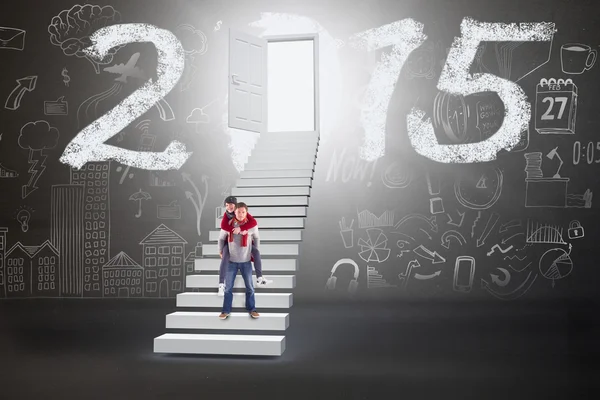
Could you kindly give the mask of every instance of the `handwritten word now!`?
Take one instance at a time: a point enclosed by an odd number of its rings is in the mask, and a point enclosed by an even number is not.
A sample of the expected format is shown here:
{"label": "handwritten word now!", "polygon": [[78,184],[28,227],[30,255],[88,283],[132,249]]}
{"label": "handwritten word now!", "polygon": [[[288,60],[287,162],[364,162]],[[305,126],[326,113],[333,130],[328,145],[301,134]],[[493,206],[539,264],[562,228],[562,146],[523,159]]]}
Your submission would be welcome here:
{"label": "handwritten word now!", "polygon": [[[454,39],[437,85],[438,89],[452,94],[465,96],[481,92],[496,92],[505,106],[503,123],[495,134],[477,143],[442,145],[437,142],[432,123],[423,110],[413,108],[407,116],[407,130],[410,141],[416,152],[434,161],[445,163],[475,163],[495,160],[499,151],[513,149],[521,140],[531,117],[531,107],[522,88],[516,83],[491,74],[468,74],[481,41],[511,42],[550,41],[555,31],[553,23],[527,23],[515,24],[479,22],[466,17],[461,24],[461,36]],[[182,143],[173,140],[163,152],[138,152],[104,144],[110,139],[147,111],[173,89],[183,73],[185,57],[182,45],[172,32],[148,24],[132,23],[108,26],[98,30],[90,38],[93,45],[83,51],[92,58],[102,59],[114,47],[137,42],[151,42],[156,46],[158,58],[156,83],[151,79],[115,107],[83,129],[66,147],[59,160],[78,169],[88,162],[113,160],[139,169],[156,170],[179,169],[191,155]],[[383,56],[375,68],[365,98],[367,103],[361,113],[361,123],[365,131],[365,140],[360,153],[362,159],[372,162],[385,154],[385,126],[389,104],[401,70],[409,55],[428,39],[423,33],[424,24],[409,18],[356,34],[351,37],[350,45],[372,51],[391,46],[391,53]]]}

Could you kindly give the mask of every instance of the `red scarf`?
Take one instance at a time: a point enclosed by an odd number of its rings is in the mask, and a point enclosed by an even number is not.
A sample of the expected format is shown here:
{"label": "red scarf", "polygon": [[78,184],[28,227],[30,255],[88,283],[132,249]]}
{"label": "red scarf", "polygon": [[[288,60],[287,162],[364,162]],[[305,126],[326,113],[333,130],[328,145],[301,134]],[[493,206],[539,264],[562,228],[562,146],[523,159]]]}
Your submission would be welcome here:
{"label": "red scarf", "polygon": [[[234,226],[234,222],[237,222],[239,226],[240,230],[248,230],[252,228],[257,225],[256,221],[254,219],[254,224],[248,223],[250,222],[248,218],[247,218],[242,221],[237,220],[237,217],[234,216],[229,222],[229,225],[231,225],[231,230],[233,230]],[[248,235],[246,234],[247,235],[242,235],[241,244],[242,248],[247,246],[247,241]],[[233,235],[232,231],[229,231],[229,242],[233,242]],[[247,226],[243,226],[247,224],[249,225]]]}

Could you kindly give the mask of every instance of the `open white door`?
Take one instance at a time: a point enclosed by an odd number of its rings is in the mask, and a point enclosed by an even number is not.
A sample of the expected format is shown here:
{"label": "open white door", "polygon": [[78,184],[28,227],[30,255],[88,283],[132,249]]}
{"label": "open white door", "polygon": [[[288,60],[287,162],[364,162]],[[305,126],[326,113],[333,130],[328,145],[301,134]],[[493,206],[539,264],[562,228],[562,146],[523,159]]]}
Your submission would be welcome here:
{"label": "open white door", "polygon": [[228,105],[229,127],[244,130],[260,133],[266,132],[267,124],[267,40],[230,29],[229,52],[229,88]]}

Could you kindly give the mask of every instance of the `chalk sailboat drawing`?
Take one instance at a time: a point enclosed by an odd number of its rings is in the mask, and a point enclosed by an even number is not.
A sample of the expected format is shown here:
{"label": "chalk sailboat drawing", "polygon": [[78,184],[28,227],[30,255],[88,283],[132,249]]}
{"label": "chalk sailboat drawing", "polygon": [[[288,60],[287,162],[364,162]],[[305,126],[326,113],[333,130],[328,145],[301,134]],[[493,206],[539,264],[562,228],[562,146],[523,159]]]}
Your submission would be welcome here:
{"label": "chalk sailboat drawing", "polygon": [[151,198],[150,194],[146,192],[144,192],[140,189],[139,191],[133,194],[129,197],[129,200],[138,201],[138,213],[134,216],[137,218],[141,217],[142,213],[142,211],[141,204],[142,200],[150,200]]}

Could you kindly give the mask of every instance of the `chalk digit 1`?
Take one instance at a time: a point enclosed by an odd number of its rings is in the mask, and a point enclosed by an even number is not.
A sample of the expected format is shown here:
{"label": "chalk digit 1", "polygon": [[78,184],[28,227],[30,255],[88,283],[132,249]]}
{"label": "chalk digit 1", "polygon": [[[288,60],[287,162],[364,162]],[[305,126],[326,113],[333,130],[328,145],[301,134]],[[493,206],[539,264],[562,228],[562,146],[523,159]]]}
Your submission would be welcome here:
{"label": "chalk digit 1", "polygon": [[66,147],[59,161],[79,169],[88,162],[114,160],[122,164],[145,170],[163,170],[178,169],[185,163],[192,153],[186,151],[185,145],[173,140],[163,152],[143,152],[128,150],[103,143],[118,133],[151,108],[161,99],[171,91],[181,77],[184,67],[184,53],[182,45],[173,33],[149,24],[133,23],[108,26],[100,29],[90,36],[93,45],[84,50],[90,57],[103,59],[111,48],[121,45],[138,42],[150,42],[155,45],[157,52],[157,78],[156,83],[151,79],[112,109],[79,132]]}
{"label": "chalk digit 1", "polygon": [[409,18],[353,35],[350,39],[350,45],[354,47],[373,51],[389,46],[393,46],[389,55],[383,54],[381,61],[377,63],[366,92],[360,118],[365,134],[364,143],[360,150],[360,157],[368,162],[376,160],[385,154],[385,133],[387,114],[389,104],[402,68],[411,52],[423,44],[427,37],[423,33],[423,24]]}
{"label": "chalk digit 1", "polygon": [[495,134],[481,142],[464,144],[440,145],[437,141],[431,121],[421,109],[413,108],[407,117],[407,127],[409,139],[416,152],[434,161],[445,163],[475,163],[495,160],[499,151],[503,149],[510,151],[520,142],[522,132],[526,132],[531,115],[531,108],[524,92],[518,84],[491,74],[475,74],[470,77],[469,70],[481,41],[502,42],[550,41],[555,31],[553,23],[530,23],[512,24],[479,22],[466,17],[461,24],[461,36],[455,38],[437,85],[438,89],[452,94],[465,96],[476,93],[488,91],[496,92],[505,105],[504,122]]}

